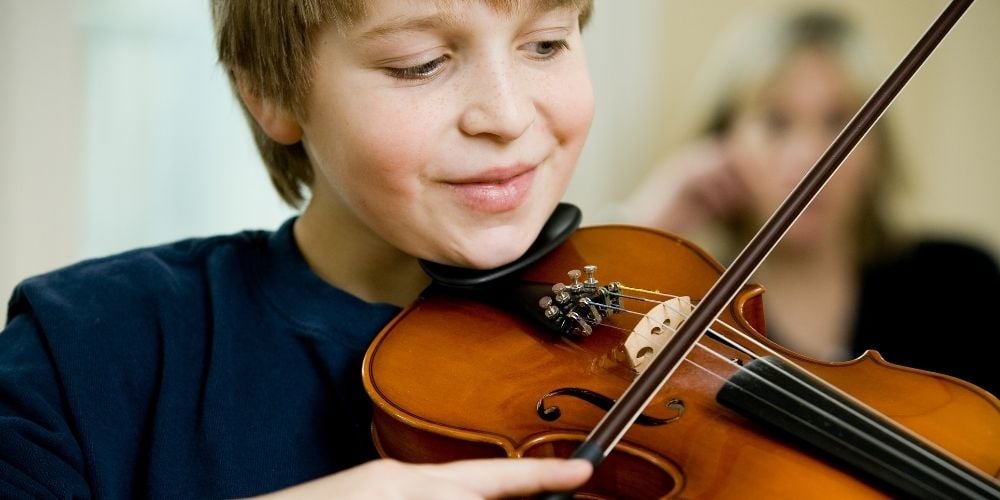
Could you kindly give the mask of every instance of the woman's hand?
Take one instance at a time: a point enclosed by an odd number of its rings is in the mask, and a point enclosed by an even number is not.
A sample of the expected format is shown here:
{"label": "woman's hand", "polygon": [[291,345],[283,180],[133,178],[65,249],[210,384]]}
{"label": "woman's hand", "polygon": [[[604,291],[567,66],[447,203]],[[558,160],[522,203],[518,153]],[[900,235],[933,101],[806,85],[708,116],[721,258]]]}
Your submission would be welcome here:
{"label": "woman's hand", "polygon": [[684,148],[657,164],[632,195],[623,205],[628,222],[682,234],[696,231],[707,223],[724,219],[745,206],[749,201],[742,181],[732,168],[729,154],[723,142],[717,139],[705,139]]}
{"label": "woman's hand", "polygon": [[499,459],[465,460],[442,464],[410,464],[388,459],[378,460],[261,497],[268,500],[293,499],[327,499],[332,498],[348,500],[391,499],[465,500],[530,495],[548,491],[564,491],[580,486],[588,479],[592,471],[590,463],[584,460],[542,459]]}

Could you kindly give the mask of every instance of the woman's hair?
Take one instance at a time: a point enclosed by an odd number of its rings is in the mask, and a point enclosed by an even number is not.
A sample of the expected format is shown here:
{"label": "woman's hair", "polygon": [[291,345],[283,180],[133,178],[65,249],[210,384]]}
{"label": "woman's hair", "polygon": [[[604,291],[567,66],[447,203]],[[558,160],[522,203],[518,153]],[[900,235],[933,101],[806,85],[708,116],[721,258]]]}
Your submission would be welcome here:
{"label": "woman's hair", "polygon": [[[270,100],[299,117],[306,117],[305,100],[311,85],[313,38],[321,29],[331,24],[342,30],[363,19],[367,9],[366,0],[211,0],[219,58],[235,87],[234,69],[239,69],[242,83],[256,96]],[[286,146],[271,140],[247,111],[247,115],[257,145],[275,187],[284,201],[296,208],[305,200],[303,189],[311,186],[314,176],[313,168],[301,143]],[[592,13],[592,0],[536,0],[542,9],[566,5],[579,9],[581,28]],[[514,11],[523,0],[482,0],[501,12]]]}
{"label": "woman's hair", "polygon": [[[695,114],[700,120],[696,129],[697,135],[721,135],[727,132],[744,106],[761,98],[785,66],[798,54],[805,50],[819,49],[831,55],[841,64],[859,106],[874,91],[885,75],[878,74],[873,55],[874,44],[844,15],[833,11],[809,9],[769,11],[747,20],[723,39],[701,76],[703,82],[698,86],[700,102],[695,103]],[[884,115],[864,140],[875,141],[876,156],[854,220],[858,256],[864,261],[872,259],[891,248],[896,236],[888,223],[885,198],[889,188],[901,180],[897,156]],[[758,221],[752,220],[748,212],[726,222],[726,244],[731,250],[742,244],[758,229]]]}

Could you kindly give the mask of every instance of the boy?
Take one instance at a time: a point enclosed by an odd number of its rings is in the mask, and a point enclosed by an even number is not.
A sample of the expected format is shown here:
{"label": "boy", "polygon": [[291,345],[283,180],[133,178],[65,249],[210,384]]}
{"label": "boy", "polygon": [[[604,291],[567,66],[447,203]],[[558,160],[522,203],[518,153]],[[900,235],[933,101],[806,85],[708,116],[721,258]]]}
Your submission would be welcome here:
{"label": "boy", "polygon": [[175,243],[82,263],[20,284],[10,302],[8,324],[0,338],[0,492],[12,497],[235,497],[275,492],[275,496],[320,495],[354,498],[416,496],[435,498],[517,495],[576,487],[588,477],[591,467],[580,460],[474,460],[442,465],[409,465],[376,459],[368,433],[369,406],[359,380],[361,356],[377,331],[429,283],[416,259],[487,269],[514,260],[526,250],[563,194],[587,134],[594,106],[579,33],[590,12],[590,1],[424,1],[213,0],[221,60],[230,72],[276,187],[287,202],[300,203],[305,186],[311,195],[303,212],[272,233],[252,232]]}

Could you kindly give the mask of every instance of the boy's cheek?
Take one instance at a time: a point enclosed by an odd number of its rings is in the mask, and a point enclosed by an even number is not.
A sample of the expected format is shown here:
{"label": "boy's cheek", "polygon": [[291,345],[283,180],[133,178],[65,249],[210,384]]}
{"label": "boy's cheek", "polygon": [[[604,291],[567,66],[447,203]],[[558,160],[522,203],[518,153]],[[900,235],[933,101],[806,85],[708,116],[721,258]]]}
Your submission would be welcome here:
{"label": "boy's cheek", "polygon": [[573,137],[586,136],[592,122],[594,114],[594,94],[589,78],[585,72],[581,76],[574,80],[574,84],[563,88],[561,92],[557,92],[553,95],[555,108],[560,116],[561,121],[569,135]]}

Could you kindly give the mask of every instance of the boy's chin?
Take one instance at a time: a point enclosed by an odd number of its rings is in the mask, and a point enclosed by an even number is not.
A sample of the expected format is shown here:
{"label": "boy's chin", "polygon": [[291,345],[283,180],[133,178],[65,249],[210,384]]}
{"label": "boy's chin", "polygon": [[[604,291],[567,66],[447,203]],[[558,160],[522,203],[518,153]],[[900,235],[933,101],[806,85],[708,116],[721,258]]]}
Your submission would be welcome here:
{"label": "boy's chin", "polygon": [[527,250],[533,242],[534,238],[520,238],[509,237],[496,240],[492,239],[472,244],[458,255],[450,265],[467,268],[482,270],[493,269],[510,263],[521,257]]}

